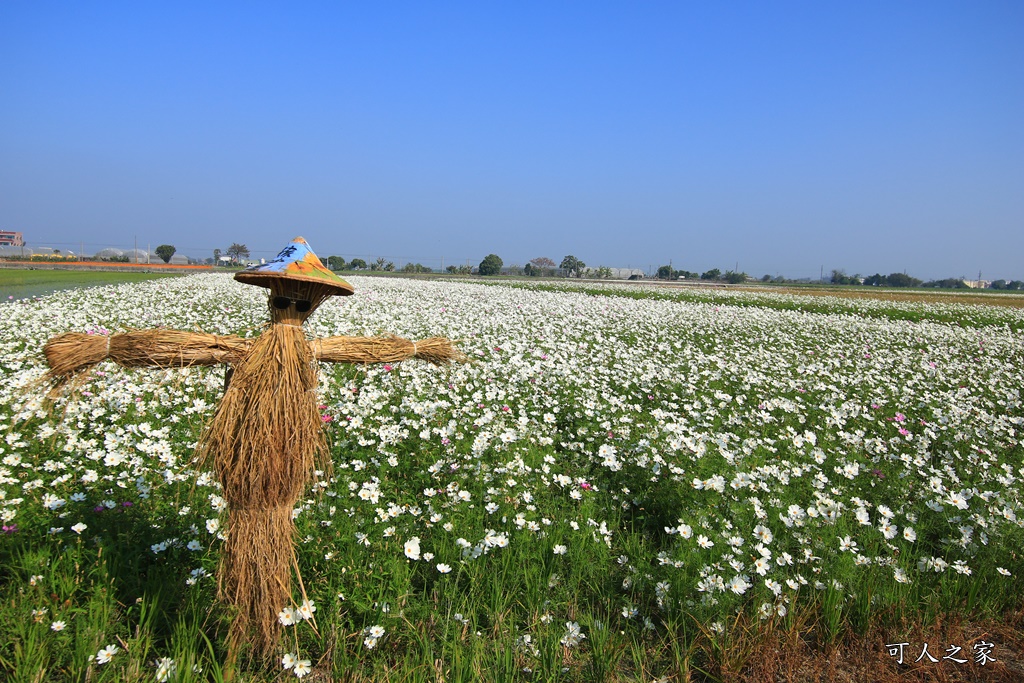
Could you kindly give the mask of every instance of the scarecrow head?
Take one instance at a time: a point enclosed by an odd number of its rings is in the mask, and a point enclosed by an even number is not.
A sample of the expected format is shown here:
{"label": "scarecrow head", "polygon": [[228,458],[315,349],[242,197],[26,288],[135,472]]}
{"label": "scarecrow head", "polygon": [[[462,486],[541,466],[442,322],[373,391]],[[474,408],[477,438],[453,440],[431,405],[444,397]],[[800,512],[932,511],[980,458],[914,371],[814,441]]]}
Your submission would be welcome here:
{"label": "scarecrow head", "polygon": [[331,296],[346,296],[355,293],[352,286],[326,268],[302,237],[296,237],[274,259],[263,264],[252,266],[236,274],[235,279],[240,282],[268,288],[268,305],[273,322],[300,326],[322,302]]}

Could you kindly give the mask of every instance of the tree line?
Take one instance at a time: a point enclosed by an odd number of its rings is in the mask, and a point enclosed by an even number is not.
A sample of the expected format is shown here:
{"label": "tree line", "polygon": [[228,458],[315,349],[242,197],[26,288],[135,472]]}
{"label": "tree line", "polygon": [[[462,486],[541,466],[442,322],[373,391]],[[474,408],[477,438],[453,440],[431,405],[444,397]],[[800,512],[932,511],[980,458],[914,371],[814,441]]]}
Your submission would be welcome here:
{"label": "tree line", "polygon": [[[900,288],[912,287],[962,289],[971,288],[962,277],[925,281],[904,273],[876,274],[864,277],[859,274],[847,275],[843,269],[832,269],[829,283],[836,285],[855,285]],[[584,262],[573,255],[566,255],[558,266],[549,257],[538,257],[530,260],[525,266],[513,265],[504,270],[510,274],[537,277],[552,277],[563,275],[567,277],[604,279],[612,277],[612,269],[604,266],[589,269]],[[433,269],[419,263],[407,263],[397,270],[394,262],[381,257],[370,263],[359,257],[347,262],[342,256],[332,255],[327,258],[327,266],[331,271],[360,270],[411,273],[431,273]],[[749,274],[730,270],[723,272],[716,268],[700,273],[674,269],[669,265],[661,265],[657,270],[657,278],[663,280],[692,280],[717,281],[739,284],[753,279]],[[505,262],[497,255],[492,253],[486,256],[475,269],[468,265],[449,265],[445,271],[451,274],[475,274],[490,276],[501,274]],[[214,249],[212,263],[217,264],[224,253],[236,263],[251,255],[245,244],[233,243],[227,250]],[[1024,290],[1024,281],[998,279],[990,283],[989,288],[997,290]],[[164,244],[153,250],[156,256],[168,264],[176,251],[174,245]],[[779,276],[773,277],[767,274],[759,279],[763,282],[790,282]]]}

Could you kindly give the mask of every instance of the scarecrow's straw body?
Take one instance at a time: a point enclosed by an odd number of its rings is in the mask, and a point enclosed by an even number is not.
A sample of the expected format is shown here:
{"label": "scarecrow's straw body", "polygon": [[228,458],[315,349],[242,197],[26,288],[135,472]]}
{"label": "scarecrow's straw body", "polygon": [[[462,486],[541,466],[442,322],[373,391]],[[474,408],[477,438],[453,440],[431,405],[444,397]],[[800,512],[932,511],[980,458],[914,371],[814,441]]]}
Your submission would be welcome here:
{"label": "scarecrow's straw body", "polygon": [[235,368],[232,382],[199,445],[200,460],[212,463],[220,480],[228,507],[227,540],[223,548],[219,587],[223,598],[238,609],[232,628],[232,638],[236,643],[253,636],[256,651],[271,653],[280,634],[276,614],[291,600],[291,569],[294,563],[292,510],[318,466],[326,469],[329,462],[316,398],[317,366],[300,326],[273,324],[252,345],[247,355]]}

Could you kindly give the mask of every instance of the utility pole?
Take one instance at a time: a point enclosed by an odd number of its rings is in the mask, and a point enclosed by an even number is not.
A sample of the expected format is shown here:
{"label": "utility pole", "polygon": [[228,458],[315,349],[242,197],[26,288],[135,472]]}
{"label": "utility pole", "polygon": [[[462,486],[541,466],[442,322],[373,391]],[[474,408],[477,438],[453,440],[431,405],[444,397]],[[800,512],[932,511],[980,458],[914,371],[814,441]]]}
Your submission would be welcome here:
{"label": "utility pole", "polygon": [[135,262],[136,266],[138,264],[137,243],[137,235],[135,235],[134,238],[134,254]]}

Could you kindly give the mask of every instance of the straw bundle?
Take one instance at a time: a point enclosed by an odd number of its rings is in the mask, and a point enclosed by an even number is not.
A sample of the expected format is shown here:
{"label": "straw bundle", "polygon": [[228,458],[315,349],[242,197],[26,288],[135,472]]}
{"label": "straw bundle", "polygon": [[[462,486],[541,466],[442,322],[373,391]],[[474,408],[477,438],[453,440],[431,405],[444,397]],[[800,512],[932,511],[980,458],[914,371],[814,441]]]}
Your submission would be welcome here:
{"label": "straw bundle", "polygon": [[42,349],[50,368],[44,379],[58,386],[64,383],[80,372],[108,359],[126,367],[183,367],[196,365],[235,364],[243,357],[252,341],[236,336],[220,336],[211,334],[158,329],[102,335],[69,332],[50,339]]}
{"label": "straw bundle", "polygon": [[200,442],[198,452],[201,463],[212,461],[228,504],[227,539],[223,550],[219,582],[221,598],[237,609],[230,635],[231,643],[251,642],[257,652],[269,656],[276,644],[280,628],[275,615],[291,600],[291,568],[294,562],[292,510],[317,467],[328,469],[329,459],[316,399],[317,367],[301,327],[275,323],[253,342],[244,358],[236,365],[232,382]]}
{"label": "straw bundle", "polygon": [[454,361],[463,361],[467,358],[447,338],[435,337],[415,342],[397,337],[361,337],[337,336],[328,338],[314,340],[310,343],[315,358],[320,361],[363,364],[387,362],[397,362],[413,358],[421,359],[438,365]]}

